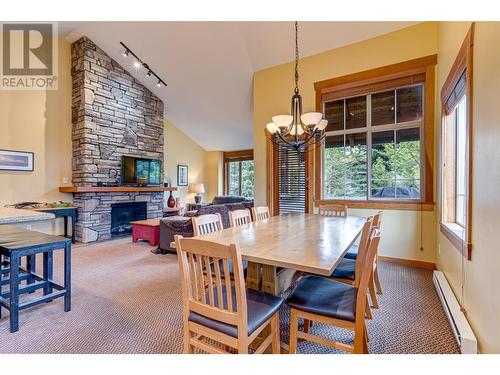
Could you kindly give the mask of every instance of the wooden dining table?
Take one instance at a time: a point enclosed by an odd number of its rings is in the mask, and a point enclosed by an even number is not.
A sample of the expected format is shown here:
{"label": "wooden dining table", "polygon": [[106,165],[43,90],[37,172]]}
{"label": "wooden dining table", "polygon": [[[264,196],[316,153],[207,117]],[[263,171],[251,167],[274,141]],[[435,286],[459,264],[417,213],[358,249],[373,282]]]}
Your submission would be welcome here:
{"label": "wooden dining table", "polygon": [[[283,214],[258,222],[254,222],[241,226],[229,228],[202,236],[205,239],[224,244],[237,243],[241,249],[242,259],[248,262],[247,277],[247,287],[257,290],[261,290],[277,295],[284,291],[289,285],[293,274],[297,271],[301,271],[326,276],[330,275],[360,234],[366,219],[354,216],[340,217],[328,217],[315,214]],[[288,276],[280,277],[288,272]]]}

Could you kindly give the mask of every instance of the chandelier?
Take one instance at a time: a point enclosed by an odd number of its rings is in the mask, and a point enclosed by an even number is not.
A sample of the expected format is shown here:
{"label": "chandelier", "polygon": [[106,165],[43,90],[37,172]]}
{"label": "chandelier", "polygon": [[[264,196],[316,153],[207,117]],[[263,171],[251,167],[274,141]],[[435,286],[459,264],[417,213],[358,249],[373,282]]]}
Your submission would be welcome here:
{"label": "chandelier", "polygon": [[306,150],[311,146],[320,144],[324,137],[324,131],[328,123],[320,112],[311,112],[302,114],[302,98],[299,92],[298,83],[299,79],[298,66],[299,57],[298,40],[298,22],[295,22],[295,86],[294,93],[291,99],[291,115],[278,115],[272,117],[272,122],[267,124],[266,128],[271,135],[271,139],[274,143],[295,149],[302,152]]}

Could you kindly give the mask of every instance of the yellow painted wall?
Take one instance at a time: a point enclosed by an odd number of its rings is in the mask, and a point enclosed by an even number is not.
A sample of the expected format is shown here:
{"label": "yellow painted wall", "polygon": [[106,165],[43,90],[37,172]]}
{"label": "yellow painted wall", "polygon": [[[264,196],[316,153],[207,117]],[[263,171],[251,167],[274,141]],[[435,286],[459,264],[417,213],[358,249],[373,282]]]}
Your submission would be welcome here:
{"label": "yellow painted wall", "polygon": [[[371,39],[329,51],[302,59],[299,64],[300,74],[300,91],[303,98],[303,111],[307,112],[315,110],[315,100],[314,83],[319,81],[388,65],[437,53],[437,41],[438,23],[427,22]],[[293,74],[294,62],[284,64],[254,73],[254,151],[255,173],[255,194],[256,204],[266,204],[266,148],[264,128],[274,115],[290,113],[290,100],[293,89]],[[385,235],[381,243],[381,254],[387,256],[433,262],[435,261],[436,235],[435,212],[424,212],[422,218],[420,212],[410,211],[387,211],[384,217],[383,228]],[[350,210],[350,214],[363,216],[375,212],[367,210]],[[420,250],[422,236],[424,251]]]}
{"label": "yellow painted wall", "polygon": [[[0,149],[18,150],[34,152],[34,172],[22,172],[0,171],[0,206],[21,201],[49,201],[62,200],[71,201],[71,195],[59,193],[58,188],[62,183],[62,178],[66,177],[71,181],[72,170],[71,163],[72,150],[71,145],[71,59],[70,44],[63,39],[59,39],[58,52],[59,79],[58,90],[50,91],[16,91],[0,90]],[[51,222],[33,224],[33,229],[38,229],[50,232],[60,233],[62,218]]]}
{"label": "yellow painted wall", "polygon": [[[473,212],[472,239],[473,249],[471,262],[464,260],[463,267],[465,272],[464,283],[464,305],[467,317],[478,338],[480,351],[486,353],[500,353],[500,253],[498,237],[500,204],[499,188],[500,184],[500,114],[499,110],[500,92],[500,49],[497,44],[500,39],[500,22],[477,22],[475,28],[473,59],[473,180],[472,208]],[[470,22],[441,22],[439,27],[438,88],[442,87],[461,45],[470,26]],[[460,300],[462,295],[462,256],[438,230],[438,267],[444,272],[456,295]]]}
{"label": "yellow painted wall", "polygon": [[[207,151],[199,145],[177,128],[169,121],[165,119],[165,140],[164,159],[165,177],[169,177],[172,186],[177,186],[177,164],[183,164],[188,165],[189,183],[204,183],[206,192],[203,196],[203,202],[211,201],[213,197],[218,194],[219,180],[222,180],[222,176],[219,172],[219,167],[218,163],[222,161],[222,153],[215,151]],[[194,202],[194,194],[189,192],[189,187],[178,187],[178,191],[173,193],[175,197],[179,197],[181,206],[185,206],[186,202]]]}

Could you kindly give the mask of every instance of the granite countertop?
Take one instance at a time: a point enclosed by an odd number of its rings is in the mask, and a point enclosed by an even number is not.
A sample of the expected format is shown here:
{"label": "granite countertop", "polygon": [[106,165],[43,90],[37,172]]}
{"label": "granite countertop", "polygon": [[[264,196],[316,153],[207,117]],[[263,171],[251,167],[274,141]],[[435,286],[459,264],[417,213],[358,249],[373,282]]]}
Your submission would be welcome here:
{"label": "granite countertop", "polygon": [[0,224],[8,224],[24,222],[28,222],[53,219],[55,216],[54,214],[35,211],[28,209],[18,209],[14,208],[0,207]]}

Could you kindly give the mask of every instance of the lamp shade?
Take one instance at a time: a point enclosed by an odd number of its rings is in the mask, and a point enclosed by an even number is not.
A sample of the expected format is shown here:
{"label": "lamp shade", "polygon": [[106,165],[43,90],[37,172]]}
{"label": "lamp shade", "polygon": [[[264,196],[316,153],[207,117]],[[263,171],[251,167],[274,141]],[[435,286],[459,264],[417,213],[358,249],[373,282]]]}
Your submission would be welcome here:
{"label": "lamp shade", "polygon": [[190,189],[192,193],[201,194],[205,193],[204,183],[195,183],[190,186]]}
{"label": "lamp shade", "polygon": [[317,125],[320,121],[322,118],[322,113],[318,112],[310,112],[301,115],[301,120],[304,125]]}
{"label": "lamp shade", "polygon": [[328,121],[324,119],[322,120],[317,124],[316,129],[320,131],[324,130],[327,126],[328,125]]}
{"label": "lamp shade", "polygon": [[279,127],[287,127],[291,124],[293,120],[293,116],[289,115],[278,115],[272,117],[272,120],[275,125]]}
{"label": "lamp shade", "polygon": [[266,127],[269,132],[272,133],[277,133],[275,132],[279,131],[279,129],[277,125],[273,123],[268,123]]}

